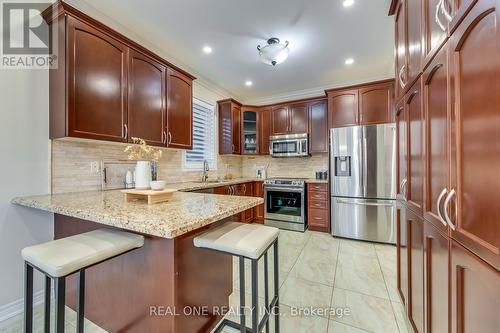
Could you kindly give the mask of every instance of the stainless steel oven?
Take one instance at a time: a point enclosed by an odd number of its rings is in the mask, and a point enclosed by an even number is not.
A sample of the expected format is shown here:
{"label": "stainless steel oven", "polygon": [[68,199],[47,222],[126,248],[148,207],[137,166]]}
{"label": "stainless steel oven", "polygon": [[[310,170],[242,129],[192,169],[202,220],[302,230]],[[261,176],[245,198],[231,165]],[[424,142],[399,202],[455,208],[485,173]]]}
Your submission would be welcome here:
{"label": "stainless steel oven", "polygon": [[306,198],[305,181],[298,179],[269,179],[264,182],[264,190],[265,210],[264,212],[265,224],[283,229],[298,231],[305,231],[307,226],[306,219]]}
{"label": "stainless steel oven", "polygon": [[308,133],[303,133],[301,134],[296,134],[282,135],[270,136],[269,142],[270,148],[270,155],[273,157],[303,157],[309,155]]}

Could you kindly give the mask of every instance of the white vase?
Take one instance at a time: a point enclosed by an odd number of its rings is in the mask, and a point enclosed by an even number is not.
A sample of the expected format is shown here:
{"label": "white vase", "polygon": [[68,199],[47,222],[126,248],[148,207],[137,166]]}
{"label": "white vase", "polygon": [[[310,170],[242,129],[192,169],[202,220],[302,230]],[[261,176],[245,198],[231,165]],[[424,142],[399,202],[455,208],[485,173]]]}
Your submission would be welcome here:
{"label": "white vase", "polygon": [[148,189],[150,188],[151,176],[151,163],[148,161],[137,161],[135,175],[135,188],[138,189]]}

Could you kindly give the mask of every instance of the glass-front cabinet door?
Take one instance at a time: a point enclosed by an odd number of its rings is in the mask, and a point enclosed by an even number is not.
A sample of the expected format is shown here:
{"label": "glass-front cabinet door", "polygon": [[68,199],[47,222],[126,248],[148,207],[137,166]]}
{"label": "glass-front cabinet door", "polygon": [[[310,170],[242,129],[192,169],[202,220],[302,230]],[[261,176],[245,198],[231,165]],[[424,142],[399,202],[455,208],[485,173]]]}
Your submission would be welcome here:
{"label": "glass-front cabinet door", "polygon": [[257,124],[257,111],[243,111],[243,154],[259,154],[258,147]]}

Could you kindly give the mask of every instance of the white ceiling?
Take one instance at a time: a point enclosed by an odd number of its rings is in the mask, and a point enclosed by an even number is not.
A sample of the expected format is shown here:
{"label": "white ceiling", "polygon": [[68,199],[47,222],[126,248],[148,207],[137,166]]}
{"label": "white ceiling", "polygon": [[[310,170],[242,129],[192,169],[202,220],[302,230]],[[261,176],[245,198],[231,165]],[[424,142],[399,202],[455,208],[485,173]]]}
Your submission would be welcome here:
{"label": "white ceiling", "polygon": [[[344,8],[340,0],[145,0],[84,0],[89,4],[182,62],[244,102],[259,102],[271,97],[314,93],[328,87],[334,87],[366,81],[393,77],[393,18],[387,16],[390,0],[357,0],[352,7]],[[289,41],[291,53],[288,60],[274,68],[260,62],[256,46],[273,36]],[[203,54],[202,49],[206,44],[213,48],[213,53],[209,55]],[[355,65],[347,66],[343,63],[348,56],[355,59]],[[245,80],[253,81],[253,87],[245,87]]]}

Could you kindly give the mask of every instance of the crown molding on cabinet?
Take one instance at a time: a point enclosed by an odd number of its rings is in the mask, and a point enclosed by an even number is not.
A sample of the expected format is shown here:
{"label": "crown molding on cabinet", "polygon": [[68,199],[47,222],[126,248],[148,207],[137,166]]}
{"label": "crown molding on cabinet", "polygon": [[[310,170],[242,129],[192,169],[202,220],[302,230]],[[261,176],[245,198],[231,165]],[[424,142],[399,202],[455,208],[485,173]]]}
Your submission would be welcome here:
{"label": "crown molding on cabinet", "polygon": [[242,101],[244,105],[250,105],[259,106],[277,104],[284,102],[288,102],[293,101],[314,98],[326,97],[325,91],[334,89],[338,89],[346,87],[365,84],[368,82],[382,81],[394,79],[394,77],[387,76],[387,77],[366,78],[361,80],[348,81],[344,82],[334,85],[327,85],[319,87],[314,88],[295,91],[287,93],[274,95],[260,98],[256,98]]}

